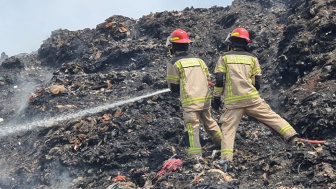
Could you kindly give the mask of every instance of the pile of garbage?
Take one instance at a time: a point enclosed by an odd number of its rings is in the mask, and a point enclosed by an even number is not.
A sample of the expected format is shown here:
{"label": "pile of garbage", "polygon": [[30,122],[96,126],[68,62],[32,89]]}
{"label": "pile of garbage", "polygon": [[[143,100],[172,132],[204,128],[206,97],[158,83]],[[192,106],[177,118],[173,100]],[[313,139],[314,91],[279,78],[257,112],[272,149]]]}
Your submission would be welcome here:
{"label": "pile of garbage", "polygon": [[[215,188],[336,188],[335,166],[336,142],[335,130],[336,82],[336,54],[336,1],[272,0],[234,0],[231,6],[223,7],[215,6],[208,9],[190,7],[180,11],[166,11],[145,15],[138,20],[118,15],[111,16],[95,28],[72,31],[64,29],[53,31],[50,37],[42,43],[36,54],[7,57],[1,54],[0,77],[0,140],[0,188]],[[190,51],[204,60],[212,73],[220,54],[226,51],[226,36],[236,27],[247,27],[253,42],[249,50],[259,58],[262,71],[261,96],[299,132],[301,138],[307,139],[304,147],[292,147],[278,135],[253,118],[243,117],[237,132],[234,159],[230,170],[226,173],[212,165],[219,157],[219,152],[202,129],[200,134],[204,158],[198,162],[189,158],[183,135],[184,130],[182,112],[178,97],[166,91],[166,63],[171,59],[165,44],[170,33],[177,28],[185,29],[193,41]],[[217,121],[220,115],[213,111],[213,116]]]}

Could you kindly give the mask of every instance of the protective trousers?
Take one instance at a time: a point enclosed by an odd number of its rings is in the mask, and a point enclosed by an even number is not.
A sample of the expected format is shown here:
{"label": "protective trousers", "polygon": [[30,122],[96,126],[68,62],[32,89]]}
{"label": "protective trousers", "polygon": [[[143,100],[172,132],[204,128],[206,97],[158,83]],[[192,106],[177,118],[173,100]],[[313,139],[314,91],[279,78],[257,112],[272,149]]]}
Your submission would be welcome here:
{"label": "protective trousers", "polygon": [[243,115],[247,115],[255,118],[267,126],[280,134],[283,138],[288,139],[293,136],[297,134],[296,132],[290,124],[273,111],[271,109],[269,105],[263,100],[262,102],[252,106],[235,109],[225,109],[220,119],[220,123],[222,124],[222,128],[223,138],[221,145],[221,160],[228,160],[232,161],[233,157],[233,153],[234,141],[237,128],[241,119]]}
{"label": "protective trousers", "polygon": [[203,123],[205,131],[210,137],[215,144],[219,146],[221,145],[222,138],[222,134],[220,128],[217,123],[211,116],[211,114],[210,109],[204,109],[206,110],[192,111],[184,111],[183,114],[185,125],[185,131],[189,132],[188,133],[189,143],[188,155],[202,157],[202,151],[200,141],[199,133],[200,121]]}

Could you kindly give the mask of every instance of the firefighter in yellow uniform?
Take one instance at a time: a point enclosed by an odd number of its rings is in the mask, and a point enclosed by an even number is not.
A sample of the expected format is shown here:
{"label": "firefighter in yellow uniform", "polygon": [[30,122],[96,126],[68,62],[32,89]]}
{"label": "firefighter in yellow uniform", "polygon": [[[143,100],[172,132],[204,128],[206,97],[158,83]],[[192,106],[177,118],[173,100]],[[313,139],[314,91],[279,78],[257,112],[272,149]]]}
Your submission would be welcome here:
{"label": "firefighter in yellow uniform", "polygon": [[199,125],[201,120],[205,130],[215,144],[219,146],[221,145],[222,134],[220,128],[215,120],[211,116],[211,105],[212,93],[208,86],[209,72],[207,67],[204,61],[191,55],[187,51],[190,43],[192,42],[185,31],[181,29],[177,29],[172,32],[168,40],[172,46],[170,53],[175,56],[171,60],[167,65],[167,80],[168,86],[173,93],[180,93],[180,98],[183,109],[183,116],[185,124],[185,134],[187,134],[189,141],[189,145],[188,154],[197,159],[202,158],[202,151],[199,136]]}
{"label": "firefighter in yellow uniform", "polygon": [[224,109],[220,119],[223,136],[221,147],[221,159],[218,163],[226,166],[233,158],[234,141],[237,128],[242,117],[244,115],[252,116],[281,135],[287,140],[293,143],[298,143],[300,142],[297,137],[297,133],[289,123],[273,111],[272,111],[270,107],[259,95],[258,91],[260,87],[261,77],[261,69],[257,58],[251,54],[247,52],[247,44],[251,42],[248,31],[244,28],[238,28],[233,30],[229,39],[231,43],[231,50],[220,57],[216,65],[214,73],[215,73],[216,81],[213,96],[214,96],[213,109],[218,110],[223,99],[224,103]]}

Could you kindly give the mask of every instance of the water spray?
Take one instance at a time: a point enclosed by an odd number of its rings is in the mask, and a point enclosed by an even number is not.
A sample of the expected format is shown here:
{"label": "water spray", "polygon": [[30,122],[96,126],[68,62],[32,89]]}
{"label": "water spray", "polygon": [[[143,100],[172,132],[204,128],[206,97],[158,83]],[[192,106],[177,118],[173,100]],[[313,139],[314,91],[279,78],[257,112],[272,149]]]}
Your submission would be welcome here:
{"label": "water spray", "polygon": [[4,136],[10,134],[26,130],[31,130],[38,127],[51,126],[55,123],[58,122],[66,121],[67,120],[85,116],[87,115],[96,113],[111,109],[112,108],[125,104],[132,102],[133,102],[146,98],[156,95],[168,92],[171,90],[167,88],[167,89],[160,90],[152,93],[136,97],[122,101],[117,102],[110,104],[103,105],[79,111],[79,112],[71,114],[66,114],[50,118],[46,118],[42,120],[31,122],[33,123],[19,124],[20,125],[15,124],[11,124],[5,125],[1,128],[0,132],[0,136]]}

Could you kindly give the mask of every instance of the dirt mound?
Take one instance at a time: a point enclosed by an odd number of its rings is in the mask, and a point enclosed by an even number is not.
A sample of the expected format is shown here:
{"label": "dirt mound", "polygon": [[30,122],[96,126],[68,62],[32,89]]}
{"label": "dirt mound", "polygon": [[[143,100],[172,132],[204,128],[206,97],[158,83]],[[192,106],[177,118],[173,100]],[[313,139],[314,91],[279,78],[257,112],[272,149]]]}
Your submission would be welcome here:
{"label": "dirt mound", "polygon": [[[42,44],[37,54],[6,58],[2,63],[0,69],[0,115],[1,138],[0,188],[212,188],[332,188],[336,186],[335,167],[335,110],[336,100],[335,65],[336,23],[335,0],[319,1],[255,0],[235,0],[230,7],[214,7],[207,9],[186,8],[182,11],[168,11],[146,15],[137,20],[118,15],[111,16],[95,28],[76,31],[57,30]],[[166,87],[166,63],[170,57],[165,46],[166,39],[175,28],[185,28],[193,42],[190,51],[204,60],[212,73],[219,55],[226,50],[225,38],[235,27],[246,27],[249,31],[253,41],[249,50],[258,57],[262,67],[263,79],[260,93],[273,109],[291,123],[304,139],[327,140],[314,144],[306,143],[305,147],[291,147],[280,136],[252,118],[244,117],[238,128],[234,160],[228,173],[223,173],[211,164],[219,155],[211,145],[211,141],[202,130],[201,137],[205,159],[198,168],[194,162],[188,158],[184,142],[182,113],[178,97],[164,91]],[[182,166],[175,164],[161,176],[157,176],[163,165],[167,166],[174,154],[178,154],[177,163],[183,162]],[[214,111],[213,115],[217,120],[219,115]],[[145,98],[135,98],[144,94]],[[154,96],[145,95],[157,92]]]}

